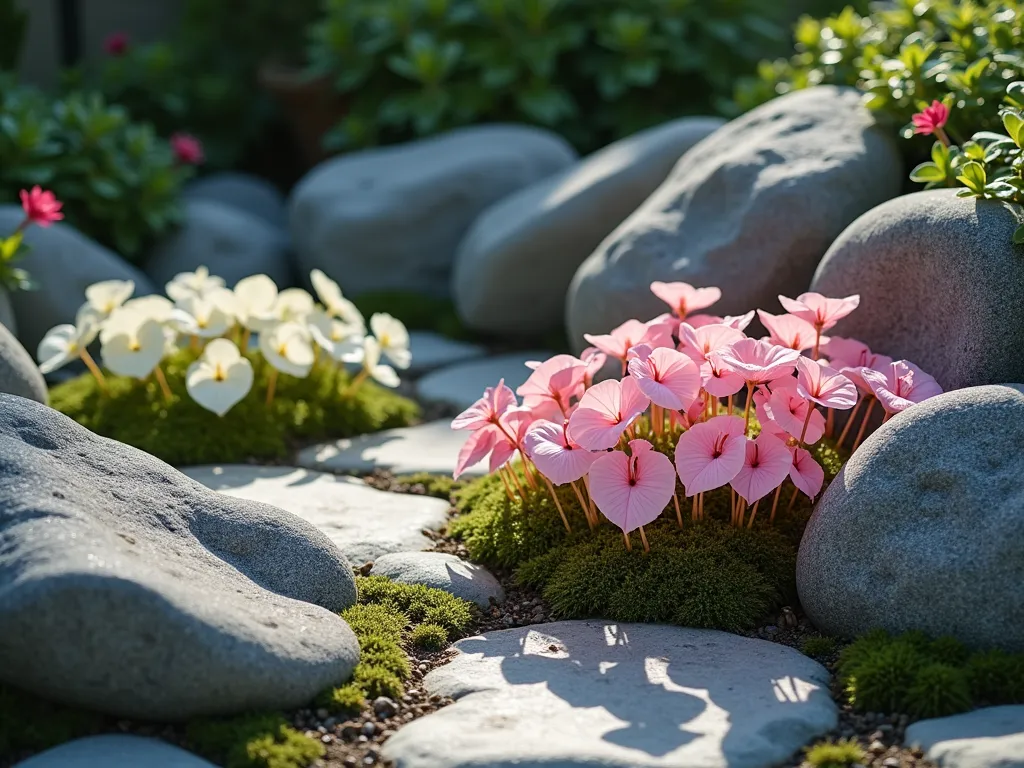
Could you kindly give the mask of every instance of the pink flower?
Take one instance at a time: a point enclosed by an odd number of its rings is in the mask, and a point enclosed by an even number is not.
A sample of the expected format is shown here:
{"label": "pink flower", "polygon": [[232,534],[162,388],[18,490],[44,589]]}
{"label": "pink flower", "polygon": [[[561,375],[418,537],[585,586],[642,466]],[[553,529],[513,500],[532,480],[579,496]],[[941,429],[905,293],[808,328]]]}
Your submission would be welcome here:
{"label": "pink flower", "polygon": [[569,420],[568,436],[577,444],[589,450],[606,450],[615,446],[623,433],[648,407],[649,401],[632,377],[627,377],[621,381],[609,380],[595,385],[586,391]]}
{"label": "pink flower", "polygon": [[650,289],[654,295],[666,303],[677,317],[683,318],[692,313],[711,306],[720,300],[722,294],[720,289],[715,287],[703,288],[695,288],[690,284],[683,282],[668,283],[656,281],[651,283]]}
{"label": "pink flower", "polygon": [[719,359],[717,353],[712,352],[708,355],[707,360],[701,367],[702,386],[708,394],[715,398],[726,397],[737,393],[744,387],[746,383],[743,377],[735,373]]}
{"label": "pink flower", "polygon": [[554,356],[537,367],[524,384],[517,389],[517,394],[523,397],[524,406],[531,408],[539,418],[551,418],[560,421],[570,413],[570,400],[583,394],[587,366],[580,360],[570,355],[562,354]]}
{"label": "pink flower", "polygon": [[845,410],[854,407],[857,401],[857,389],[851,380],[832,368],[802,357],[797,362],[797,391],[799,395],[826,408]]}
{"label": "pink flower", "polygon": [[783,441],[774,435],[762,432],[755,440],[746,440],[743,464],[730,484],[749,505],[776,489],[788,477],[792,464],[792,456]]}
{"label": "pink flower", "polygon": [[694,401],[701,387],[701,377],[697,366],[684,354],[672,348],[660,348],[652,350],[648,347],[642,345],[634,348],[639,353],[630,360],[628,366],[629,374],[635,379],[640,389],[655,405],[672,410],[684,410]]}
{"label": "pink flower", "polygon": [[[509,441],[510,425],[506,417],[516,409],[516,398],[511,389],[505,385],[502,378],[496,387],[487,388],[482,398],[477,401],[453,420],[451,429],[460,430],[472,430],[473,433],[461,449],[457,459],[454,478],[458,479],[466,470],[481,461],[490,454],[492,459],[491,472],[506,461],[513,451],[506,451]],[[517,426],[520,417],[515,417]]]}
{"label": "pink flower", "polygon": [[898,413],[926,399],[942,393],[942,389],[934,379],[914,364],[903,359],[894,362],[883,372],[862,368],[862,375],[888,414]]}
{"label": "pink flower", "polygon": [[861,392],[870,395],[874,393],[862,375],[862,369],[872,369],[883,372],[890,366],[893,361],[890,357],[884,355],[872,353],[868,346],[857,340],[838,337],[831,337],[826,345],[822,346],[822,352],[830,358],[834,367],[836,367],[854,383]]}
{"label": "pink flower", "polygon": [[706,422],[698,423],[682,434],[676,446],[675,463],[679,477],[683,484],[687,497],[726,485],[734,478],[743,465],[745,449],[745,421],[737,416],[717,416]]}
{"label": "pink flower", "polygon": [[585,364],[586,370],[584,380],[585,386],[588,388],[592,385],[594,376],[601,371],[607,361],[607,355],[599,350],[595,347],[588,347],[581,353],[580,358],[581,362]]}
{"label": "pink flower", "polygon": [[858,307],[860,300],[859,294],[840,299],[827,298],[819,293],[808,293],[800,294],[795,300],[779,295],[779,301],[787,312],[808,322],[820,333],[831,328],[840,320],[848,315]]}
{"label": "pink flower", "polygon": [[597,349],[612,358],[620,361],[625,365],[629,349],[639,344],[646,344],[652,348],[667,347],[673,346],[671,328],[661,323],[651,325],[635,320],[628,320],[606,335],[596,335],[584,334],[584,338]]}
{"label": "pink flower", "polygon": [[550,421],[542,420],[533,423],[523,438],[523,448],[542,474],[555,485],[567,484],[579,479],[588,473],[592,465],[602,454],[587,451],[571,441],[568,437],[565,423],[560,425]]}
{"label": "pink flower", "polygon": [[722,324],[711,324],[695,327],[684,321],[679,327],[679,351],[686,355],[697,364],[700,365],[707,361],[707,355],[720,350],[745,337],[743,332],[735,328]]}
{"label": "pink flower", "polygon": [[801,351],[814,347],[818,339],[818,335],[813,325],[801,318],[790,314],[780,315],[773,315],[761,310],[756,311],[762,323],[769,332],[768,341],[777,345]]}
{"label": "pink flower", "polygon": [[653,450],[653,446],[646,440],[635,439],[629,442],[630,456],[621,451],[614,451],[603,455],[594,462],[590,476],[590,489],[593,500],[605,516],[626,534],[657,519],[671,500],[675,489],[675,474],[670,460],[662,454]]}
{"label": "pink flower", "polygon": [[202,144],[198,139],[191,135],[183,132],[179,132],[172,135],[169,141],[176,160],[181,164],[188,165],[201,165],[204,161],[204,156]]}
{"label": "pink flower", "polygon": [[727,316],[721,319],[721,323],[727,326],[738,330],[743,331],[748,327],[753,320],[755,312],[752,310],[743,315],[737,316]]}
{"label": "pink flower", "polygon": [[796,447],[792,457],[792,466],[789,473],[790,478],[798,489],[806,494],[812,501],[820,491],[824,481],[824,470],[811,455],[808,451],[802,448]]}
{"label": "pink flower", "polygon": [[119,31],[111,34],[104,40],[104,49],[107,54],[114,57],[119,57],[125,54],[128,50],[130,39],[126,32]]}
{"label": "pink flower", "polygon": [[722,363],[744,379],[749,384],[762,384],[792,374],[796,363],[800,356],[798,351],[755,339],[743,338],[715,354]]}
{"label": "pink flower", "polygon": [[475,431],[463,447],[458,456],[453,476],[456,480],[469,468],[490,455],[489,471],[493,473],[506,463],[518,449],[522,449],[522,443],[526,433],[534,420],[533,414],[526,408],[518,407],[507,410],[501,417],[498,424]]}
{"label": "pink flower", "polygon": [[61,212],[62,204],[50,190],[43,190],[37,185],[30,190],[20,190],[20,198],[24,212],[26,216],[26,221],[23,227],[28,223],[33,223],[44,228],[49,226],[54,222],[62,220],[64,216]]}
{"label": "pink flower", "polygon": [[457,457],[456,466],[453,473],[453,477],[456,481],[469,468],[480,462],[492,452],[498,439],[502,437],[500,430],[496,428],[487,428],[473,432],[461,449]]}
{"label": "pink flower", "polygon": [[[775,431],[769,425],[776,425],[783,435],[799,439],[803,433],[805,443],[814,444],[823,436],[825,429],[825,420],[823,415],[806,399],[798,394],[796,383],[791,379],[785,381],[785,386],[773,386],[770,394],[763,397],[762,403],[758,407],[757,413],[764,430]],[[808,409],[813,410],[808,422]],[[807,426],[806,433],[802,432],[806,421]],[[759,401],[759,396],[755,394],[755,403]]]}
{"label": "pink flower", "polygon": [[517,405],[516,397],[512,390],[504,384],[504,379],[500,379],[498,386],[485,388],[484,396],[460,414],[452,421],[451,428],[455,430],[479,430],[492,425],[497,425],[501,416],[510,409]]}
{"label": "pink flower", "polygon": [[949,108],[941,102],[933,100],[932,104],[912,116],[915,134],[929,135],[940,133],[948,121],[950,112]]}

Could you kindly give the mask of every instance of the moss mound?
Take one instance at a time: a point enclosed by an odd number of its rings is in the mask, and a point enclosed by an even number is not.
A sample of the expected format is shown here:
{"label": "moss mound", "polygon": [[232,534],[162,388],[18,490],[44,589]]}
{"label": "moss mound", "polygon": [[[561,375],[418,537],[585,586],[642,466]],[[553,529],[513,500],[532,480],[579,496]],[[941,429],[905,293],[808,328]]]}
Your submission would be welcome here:
{"label": "moss mound", "polygon": [[223,719],[205,719],[192,722],[186,727],[186,739],[191,749],[226,768],[304,768],[325,755],[324,746],[317,740],[309,737],[289,726],[284,717],[278,714],[257,714]]}
{"label": "moss mound", "polygon": [[[729,525],[731,498],[728,487],[705,494],[705,521],[691,522],[692,508],[676,483],[681,506],[678,516],[673,502],[645,532],[652,551],[644,553],[637,533],[632,534],[632,551],[626,550],[621,531],[606,521],[590,532],[579,500],[570,486],[556,488],[557,497],[573,531],[568,533],[547,490],[531,489],[521,466],[514,468],[526,498],[510,501],[500,477],[490,476],[471,482],[453,493],[459,515],[449,526],[449,534],[463,541],[474,559],[491,566],[515,569],[519,582],[541,591],[558,618],[601,617],[619,621],[669,622],[685,626],[737,630],[751,626],[771,609],[795,598],[795,561],[797,545],[813,506],[801,495],[790,510],[788,506],[795,486],[784,484],[774,525],[767,525],[773,498],[763,499],[751,528],[734,528]],[[814,448],[829,481],[840,471],[843,457],[825,443]],[[678,433],[655,440],[655,448],[672,457]]]}
{"label": "moss mound", "polygon": [[393,490],[409,493],[418,493],[445,500],[449,500],[453,492],[462,486],[460,482],[453,480],[451,476],[433,474],[425,472],[396,476],[395,481],[396,486]]}
{"label": "moss mound", "polygon": [[108,393],[104,393],[89,373],[54,387],[50,393],[52,406],[94,432],[141,449],[175,466],[215,463],[236,463],[251,459],[278,459],[287,456],[299,441],[351,436],[411,424],[420,416],[417,404],[367,381],[351,396],[344,392],[351,378],[344,372],[327,364],[316,365],[305,380],[280,374],[272,404],[265,403],[270,368],[258,354],[250,354],[256,379],[249,394],[221,418],[197,405],[185,391],[185,371],[198,355],[190,350],[181,350],[161,363],[173,396],[167,403],[157,383],[107,375]]}
{"label": "moss mound", "polygon": [[806,761],[817,768],[851,768],[855,765],[867,763],[867,755],[854,740],[833,741],[829,740],[815,745],[806,750]]}
{"label": "moss mound", "polygon": [[862,711],[899,712],[922,718],[941,717],[966,711],[976,706],[1024,703],[1024,654],[1013,655],[998,651],[971,653],[957,640],[947,637],[931,640],[922,633],[912,632],[893,637],[882,631],[874,631],[855,641],[840,653],[838,669],[851,704]]}

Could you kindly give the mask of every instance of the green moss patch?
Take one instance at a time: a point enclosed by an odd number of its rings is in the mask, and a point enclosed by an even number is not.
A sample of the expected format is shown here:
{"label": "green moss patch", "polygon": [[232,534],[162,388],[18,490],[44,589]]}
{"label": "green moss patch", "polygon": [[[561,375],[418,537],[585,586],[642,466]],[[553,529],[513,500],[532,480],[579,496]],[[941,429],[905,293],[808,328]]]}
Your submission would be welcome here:
{"label": "green moss patch", "polygon": [[304,768],[325,754],[324,744],[290,727],[282,715],[270,713],[227,718],[195,720],[186,727],[186,739],[190,749],[226,768]]}
{"label": "green moss patch", "polygon": [[835,638],[826,636],[812,636],[803,640],[801,647],[802,652],[807,655],[819,659],[826,659],[834,655],[838,649],[839,643]]}
{"label": "green moss patch", "polygon": [[1024,703],[1024,654],[1010,654],[999,651],[971,653],[955,639],[946,637],[932,640],[921,633],[913,632],[893,637],[881,630],[866,635],[845,648],[840,654],[838,669],[851,704],[863,711],[900,712],[923,718],[948,716],[981,706]]}
{"label": "green moss patch", "polygon": [[453,480],[451,476],[433,474],[425,472],[397,476],[394,481],[397,487],[393,489],[402,492],[413,492],[449,501],[453,492],[462,486],[460,482]]}
{"label": "green moss patch", "polygon": [[420,416],[416,403],[366,381],[352,395],[345,392],[351,379],[345,372],[326,364],[316,365],[305,380],[283,375],[278,376],[275,395],[269,407],[265,402],[270,368],[259,354],[249,354],[256,375],[253,388],[246,397],[221,418],[193,402],[185,387],[185,371],[198,355],[190,350],[182,350],[161,363],[173,396],[170,402],[166,402],[155,380],[143,381],[107,374],[108,393],[104,393],[89,373],[55,387],[50,391],[51,406],[96,433],[142,449],[171,464],[181,466],[211,463],[236,463],[251,459],[278,459],[286,457],[300,441],[347,437],[411,424]]}
{"label": "green moss patch", "polygon": [[867,755],[855,741],[851,740],[833,741],[829,740],[812,746],[806,750],[806,761],[817,768],[851,768],[856,765],[867,763]]}

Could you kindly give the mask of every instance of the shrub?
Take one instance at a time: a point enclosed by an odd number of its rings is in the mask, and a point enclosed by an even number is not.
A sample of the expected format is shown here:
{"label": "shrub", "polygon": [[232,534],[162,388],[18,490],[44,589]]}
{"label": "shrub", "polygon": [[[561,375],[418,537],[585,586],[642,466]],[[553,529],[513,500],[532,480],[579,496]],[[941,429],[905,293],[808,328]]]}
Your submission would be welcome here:
{"label": "shrub", "polygon": [[434,624],[421,624],[414,629],[410,635],[410,640],[415,647],[427,651],[439,651],[448,645],[448,634],[444,627]]}
{"label": "shrub", "polygon": [[726,105],[735,77],[750,71],[759,58],[779,48],[786,6],[747,0],[708,4],[677,0],[545,0],[511,4],[496,0],[386,0],[327,0],[322,18],[312,28],[308,55],[313,72],[329,76],[349,102],[350,112],[332,137],[335,147],[363,146],[427,135],[460,125],[497,121],[526,122],[550,127],[564,134],[583,151],[593,150],[611,140],[682,114],[704,114]]}
{"label": "shrub", "polygon": [[851,768],[855,765],[867,763],[867,756],[857,743],[852,740],[827,741],[814,745],[806,750],[806,758],[808,763],[818,768]]}
{"label": "shrub", "polygon": [[940,663],[931,663],[920,668],[908,690],[906,698],[907,710],[910,714],[920,717],[940,717],[955,714],[969,710],[973,704],[967,675],[963,669]]}
{"label": "shrub", "polygon": [[966,669],[970,684],[972,696],[978,701],[989,705],[1024,704],[1024,655],[1014,655],[998,650],[975,653],[967,660]]}
{"label": "shrub", "polygon": [[824,659],[834,655],[838,647],[838,642],[835,638],[826,636],[813,636],[805,639],[802,644],[801,649],[804,654],[815,658]]}
{"label": "shrub", "polygon": [[51,189],[64,204],[63,212],[69,224],[130,260],[139,258],[147,245],[179,224],[181,213],[177,199],[182,183],[193,173],[190,167],[176,164],[167,142],[157,137],[151,126],[132,122],[125,108],[108,105],[98,93],[77,92],[55,100],[32,88],[15,85],[12,79],[0,76],[0,203],[17,202],[19,190],[39,185]]}
{"label": "shrub", "polygon": [[281,714],[268,713],[226,718],[210,718],[192,721],[186,728],[186,739],[191,749],[227,768],[304,768],[325,754],[324,746],[317,740],[306,736],[289,726]]}

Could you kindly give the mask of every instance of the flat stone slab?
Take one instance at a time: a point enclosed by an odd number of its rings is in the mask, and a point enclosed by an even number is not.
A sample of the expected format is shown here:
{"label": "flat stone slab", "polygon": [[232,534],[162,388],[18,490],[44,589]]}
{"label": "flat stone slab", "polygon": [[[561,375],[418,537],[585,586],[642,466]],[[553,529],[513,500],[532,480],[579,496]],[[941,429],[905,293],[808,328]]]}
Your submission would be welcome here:
{"label": "flat stone slab", "polygon": [[486,356],[487,350],[483,346],[453,339],[428,331],[410,331],[411,366],[404,373],[415,376],[424,374],[442,367]]}
{"label": "flat stone slab", "polygon": [[524,363],[533,360],[545,361],[555,353],[547,351],[526,351],[495,356],[442,368],[420,379],[416,386],[417,394],[424,400],[447,403],[459,408],[466,408],[481,397],[485,388],[495,385],[501,378],[513,391],[523,384],[532,372]]}
{"label": "flat stone slab", "polygon": [[423,529],[439,530],[447,521],[448,502],[420,495],[388,493],[369,487],[362,480],[290,467],[226,465],[194,467],[182,470],[185,474],[212,489],[233,497],[272,504],[288,511],[312,524],[332,540],[352,563],[359,565],[391,552],[418,551],[430,545],[432,541],[422,533]]}
{"label": "flat stone slab", "polygon": [[17,764],[14,768],[141,768],[146,765],[155,768],[215,768],[213,764],[189,752],[157,739],[121,734],[110,734],[77,739],[36,755]]}
{"label": "flat stone slab", "polygon": [[767,768],[784,760],[837,725],[837,709],[828,692],[829,674],[820,664],[786,646],[716,631],[643,624],[618,624],[602,621],[568,621],[489,633],[457,642],[458,657],[428,674],[423,683],[430,693],[457,698],[457,703],[406,725],[384,745],[383,756],[401,768],[458,768],[480,765],[625,768]]}
{"label": "flat stone slab", "polygon": [[[300,452],[297,464],[306,468],[339,473],[368,473],[378,469],[390,471],[397,475],[424,472],[450,476],[454,471],[459,453],[471,432],[451,430],[450,421],[443,420],[406,428],[400,428],[312,446]],[[465,472],[469,476],[486,475],[486,463],[479,463]]]}
{"label": "flat stone slab", "polygon": [[504,601],[505,595],[501,584],[486,568],[465,561],[454,555],[437,552],[402,552],[383,555],[374,562],[372,574],[385,576],[397,582],[408,584],[420,584],[439,589],[458,597],[475,603],[482,608],[489,608],[492,597],[499,604]]}
{"label": "flat stone slab", "polygon": [[907,728],[904,743],[921,746],[925,753],[925,758],[941,768],[1024,768],[1024,706],[1002,706],[981,709],[953,716],[920,721]]}

